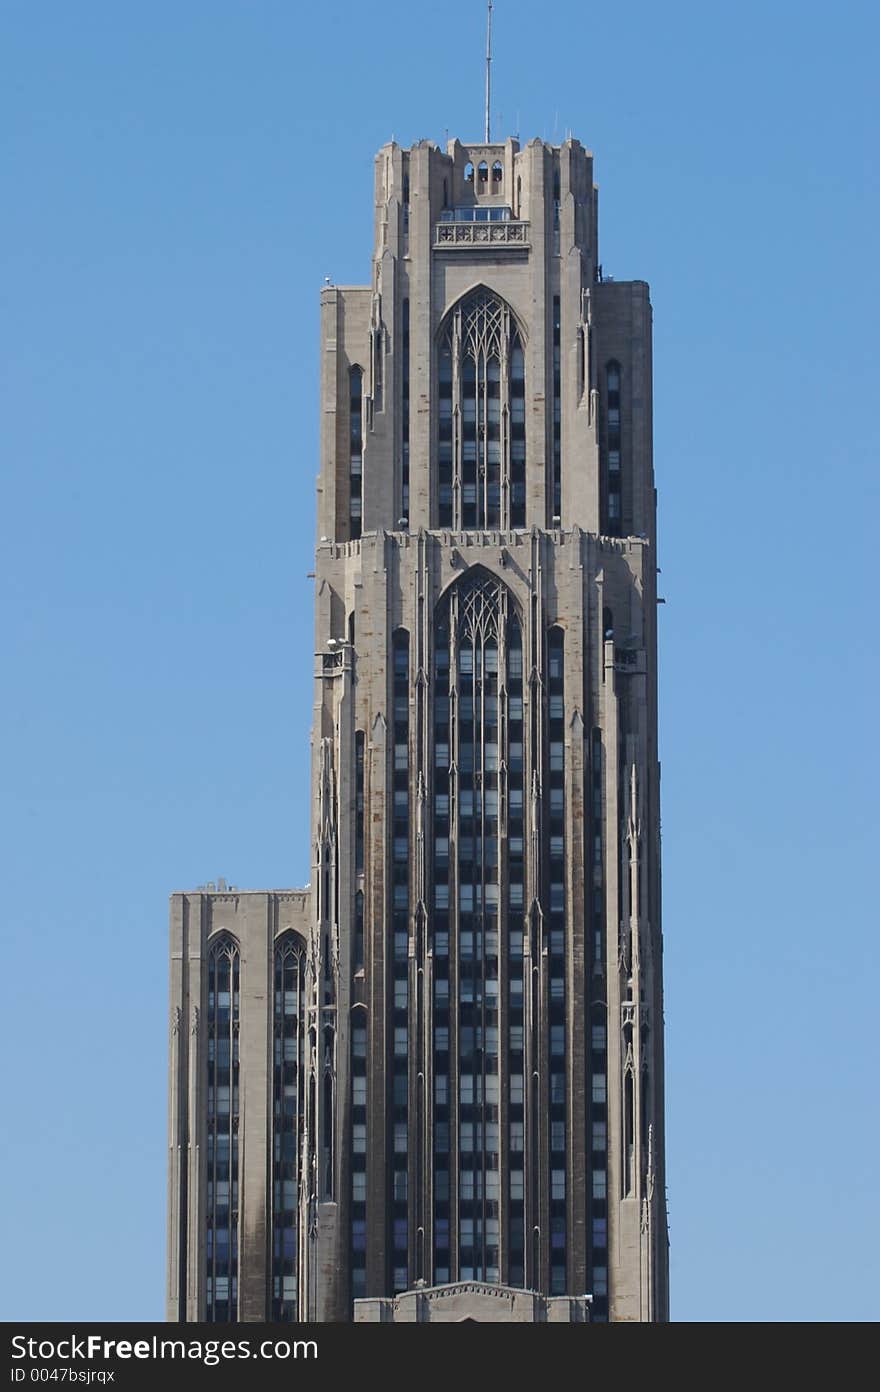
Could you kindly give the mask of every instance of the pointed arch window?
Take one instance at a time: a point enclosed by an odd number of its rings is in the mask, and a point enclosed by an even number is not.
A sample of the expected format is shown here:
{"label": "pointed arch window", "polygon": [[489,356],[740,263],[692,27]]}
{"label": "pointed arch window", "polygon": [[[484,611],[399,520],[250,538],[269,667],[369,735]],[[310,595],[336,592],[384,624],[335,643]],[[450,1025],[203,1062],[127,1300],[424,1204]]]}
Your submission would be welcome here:
{"label": "pointed arch window", "polygon": [[207,1030],[207,1165],[205,1255],[206,1322],[233,1322],[237,1320],[238,1272],[239,1054],[240,955],[237,942],[224,932],[211,944],[208,955]]}
{"label": "pointed arch window", "polygon": [[[522,970],[522,632],[518,613],[504,584],[477,567],[445,596],[437,611],[434,629],[434,828],[432,941],[434,964],[434,1281],[460,1278],[501,1281],[500,1221],[504,1187],[501,1128],[501,1041],[511,1016],[502,999],[501,959],[516,936]],[[511,828],[517,839],[509,870],[504,865],[505,831]],[[507,803],[516,791],[520,821],[507,816]],[[520,894],[508,898],[505,887],[516,877]]]}
{"label": "pointed arch window", "polygon": [[286,933],[276,944],[274,955],[273,1063],[273,1099],[272,1320],[291,1321],[297,1318],[298,1292],[298,1205],[304,1105],[306,1011],[306,946],[295,933]]}
{"label": "pointed arch window", "polygon": [[488,528],[507,530],[525,526],[525,382],[523,344],[513,315],[506,303],[483,288],[467,296],[451,311],[441,334],[438,351],[438,439],[438,525],[462,530]]}

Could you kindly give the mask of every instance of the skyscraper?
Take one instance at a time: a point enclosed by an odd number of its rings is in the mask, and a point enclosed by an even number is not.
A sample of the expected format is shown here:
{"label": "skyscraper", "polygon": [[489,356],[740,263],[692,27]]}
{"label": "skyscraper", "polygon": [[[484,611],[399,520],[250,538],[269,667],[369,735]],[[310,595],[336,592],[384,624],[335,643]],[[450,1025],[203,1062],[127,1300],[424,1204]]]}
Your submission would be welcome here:
{"label": "skyscraper", "polygon": [[651,313],[647,284],[603,277],[597,249],[597,201],[590,154],[576,141],[463,145],[382,147],[375,161],[375,246],[369,287],[326,287],[321,294],[321,450],[316,561],[311,886],[303,890],[246,893],[221,885],[172,896],[169,1268],[170,1319],[372,1319],[665,1320],[667,1311],[656,659],[656,554],[651,412]]}

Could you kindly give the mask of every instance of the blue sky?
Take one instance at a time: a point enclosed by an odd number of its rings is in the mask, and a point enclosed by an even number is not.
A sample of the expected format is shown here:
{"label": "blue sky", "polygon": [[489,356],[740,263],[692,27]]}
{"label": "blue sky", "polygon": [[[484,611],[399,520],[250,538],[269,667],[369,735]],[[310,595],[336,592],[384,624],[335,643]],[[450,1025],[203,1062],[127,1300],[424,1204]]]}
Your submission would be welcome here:
{"label": "blue sky", "polygon": [[[369,275],[373,152],[386,140],[479,138],[482,120],[482,0],[304,8],[276,0],[119,3],[7,0],[0,12],[2,467],[2,794],[5,1112],[5,1216],[0,1311],[5,1319],[160,1319],[164,1309],[167,894],[223,875],[242,887],[290,886],[307,880],[307,774],[312,626],[310,581],[317,448],[318,297],[323,278],[365,284]],[[867,3],[632,3],[623,7],[496,0],[494,131],[561,140],[570,130],[596,153],[602,263],[613,276],[649,280],[655,311],[655,451],[660,504],[662,748],[669,1187],[673,1317],[680,1320],[877,1320],[877,916],[877,223],[875,80],[878,10]]]}

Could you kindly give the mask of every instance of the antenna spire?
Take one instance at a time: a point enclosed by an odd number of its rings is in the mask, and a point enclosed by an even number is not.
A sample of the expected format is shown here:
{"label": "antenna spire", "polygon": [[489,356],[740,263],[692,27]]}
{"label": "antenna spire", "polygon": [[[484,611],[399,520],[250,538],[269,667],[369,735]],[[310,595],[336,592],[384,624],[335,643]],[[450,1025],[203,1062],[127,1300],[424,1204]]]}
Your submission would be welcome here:
{"label": "antenna spire", "polygon": [[487,0],[487,24],[486,57],[485,100],[485,144],[491,143],[490,126],[491,65],[491,44],[493,0]]}

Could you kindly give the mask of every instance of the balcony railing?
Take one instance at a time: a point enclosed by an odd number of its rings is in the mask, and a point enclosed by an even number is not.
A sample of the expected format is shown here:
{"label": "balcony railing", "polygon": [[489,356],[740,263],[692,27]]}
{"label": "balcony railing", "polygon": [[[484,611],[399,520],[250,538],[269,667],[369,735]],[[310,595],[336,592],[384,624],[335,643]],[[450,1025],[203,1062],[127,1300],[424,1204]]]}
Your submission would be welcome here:
{"label": "balcony railing", "polygon": [[440,249],[469,249],[480,247],[523,249],[529,247],[529,222],[506,220],[486,222],[441,222],[435,226],[434,247]]}

